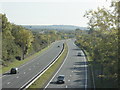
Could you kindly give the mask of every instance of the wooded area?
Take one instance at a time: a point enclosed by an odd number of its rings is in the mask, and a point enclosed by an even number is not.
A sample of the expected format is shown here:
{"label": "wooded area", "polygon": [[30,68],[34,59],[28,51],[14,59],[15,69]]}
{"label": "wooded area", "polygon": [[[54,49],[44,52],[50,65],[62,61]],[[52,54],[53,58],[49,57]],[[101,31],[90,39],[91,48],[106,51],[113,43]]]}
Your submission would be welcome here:
{"label": "wooded area", "polygon": [[[89,30],[88,34],[82,34],[84,33],[78,34],[76,34],[76,39],[77,37],[76,44],[79,46],[84,49],[89,53],[91,60],[90,64],[93,65],[94,74],[95,76],[96,86],[97,88],[116,87],[116,88],[119,87],[120,84],[118,78],[119,80],[120,73],[119,75],[120,68],[119,57],[120,57],[118,52],[119,50],[119,44],[118,42],[120,34],[118,33],[120,22],[120,2],[112,2],[110,7],[112,8],[109,10],[108,10],[103,7],[104,8],[99,8],[95,11],[93,10],[87,11],[85,15],[83,16],[89,19],[88,25],[90,30]],[[81,31],[77,30],[77,33]],[[100,83],[97,83],[98,82]]]}
{"label": "wooded area", "polygon": [[14,61],[15,60],[23,60],[27,57],[41,50],[49,45],[53,42],[57,40],[59,40],[65,38],[66,34],[65,35],[61,32],[57,32],[53,30],[46,31],[45,33],[34,32],[19,25],[16,25],[9,22],[5,14],[0,14],[0,19],[2,22],[2,40],[1,38],[2,42],[2,64],[3,66],[7,66],[8,62],[9,62],[9,63]]}

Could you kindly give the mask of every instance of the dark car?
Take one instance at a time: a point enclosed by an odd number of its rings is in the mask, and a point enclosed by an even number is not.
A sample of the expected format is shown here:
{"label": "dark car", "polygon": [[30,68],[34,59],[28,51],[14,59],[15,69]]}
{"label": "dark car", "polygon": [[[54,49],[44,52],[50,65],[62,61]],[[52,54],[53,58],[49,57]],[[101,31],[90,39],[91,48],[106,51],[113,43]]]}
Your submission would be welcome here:
{"label": "dark car", "polygon": [[78,52],[78,56],[82,56],[81,52]]}
{"label": "dark car", "polygon": [[59,75],[57,78],[57,83],[61,84],[66,82],[64,80],[65,76],[63,75]]}
{"label": "dark car", "polygon": [[60,47],[59,45],[58,47]]}
{"label": "dark car", "polygon": [[11,68],[10,72],[11,74],[15,74],[19,73],[19,69],[17,68]]}

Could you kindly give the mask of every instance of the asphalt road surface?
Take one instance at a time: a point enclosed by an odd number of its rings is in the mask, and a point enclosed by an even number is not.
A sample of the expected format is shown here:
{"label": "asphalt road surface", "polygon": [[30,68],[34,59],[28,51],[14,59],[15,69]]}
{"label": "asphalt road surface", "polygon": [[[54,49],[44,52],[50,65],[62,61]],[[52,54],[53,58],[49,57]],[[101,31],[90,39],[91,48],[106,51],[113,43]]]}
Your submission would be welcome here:
{"label": "asphalt road surface", "polygon": [[[47,50],[42,53],[37,57],[25,64],[17,68],[19,68],[19,73],[17,74],[11,74],[7,73],[3,75],[5,76],[2,77],[2,87],[3,89],[8,88],[19,88],[21,87],[32,78],[39,72],[47,65],[59,54],[62,49],[63,43],[63,41],[58,41],[54,43],[53,43],[51,47]],[[57,46],[59,45],[60,47]]]}
{"label": "asphalt road surface", "polygon": [[[73,40],[69,40],[67,41],[68,47],[68,54],[63,64],[58,71],[53,77],[50,81],[46,87],[46,89],[47,90],[47,88],[81,88],[85,90],[87,87],[87,68],[86,59],[84,53],[75,45]],[[65,75],[65,83],[63,84],[58,84],[56,83],[58,75]],[[82,56],[77,56],[78,52],[82,52]]]}

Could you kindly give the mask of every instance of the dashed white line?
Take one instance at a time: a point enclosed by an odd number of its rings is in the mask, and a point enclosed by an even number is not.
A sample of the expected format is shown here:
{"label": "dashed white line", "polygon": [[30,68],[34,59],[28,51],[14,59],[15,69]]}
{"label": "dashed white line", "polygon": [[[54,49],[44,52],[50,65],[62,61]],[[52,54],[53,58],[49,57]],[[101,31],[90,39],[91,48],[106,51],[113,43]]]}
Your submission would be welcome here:
{"label": "dashed white line", "polygon": [[19,76],[15,77],[18,78],[19,78]]}
{"label": "dashed white line", "polygon": [[25,71],[24,74],[26,73]]}
{"label": "dashed white line", "polygon": [[85,62],[84,66],[85,70],[85,90],[87,90],[87,61],[85,56],[84,58]]}
{"label": "dashed white line", "polygon": [[6,76],[7,75],[2,75],[0,78],[2,78]]}
{"label": "dashed white line", "polygon": [[66,89],[68,87],[66,84]]}
{"label": "dashed white line", "polygon": [[31,70],[31,69],[32,68],[28,69]]}
{"label": "dashed white line", "polygon": [[10,84],[10,82],[6,83],[9,84]]}
{"label": "dashed white line", "polygon": [[69,79],[68,81],[70,81]]}
{"label": "dashed white line", "polygon": [[72,76],[71,74],[70,77]]}
{"label": "dashed white line", "polygon": [[[45,71],[49,69],[49,67],[51,67],[53,63],[54,64],[57,61],[57,59],[53,62],[54,59],[57,57],[58,59],[61,56],[64,51],[62,52],[61,55],[58,56],[58,57],[57,56],[48,64],[49,66],[46,66],[45,68],[42,68],[45,69],[44,71],[42,70],[41,71],[43,71],[37,78],[35,78],[36,77],[36,75],[38,75],[40,72],[38,72],[39,73],[34,76],[32,79],[29,80],[28,82],[24,84],[23,86],[21,87],[22,89],[27,83],[30,82],[25,88],[28,88],[32,83],[35,82]],[[31,83],[30,80],[34,79]],[[52,62],[52,64],[50,64]],[[47,67],[47,69],[45,69]],[[61,52],[61,51],[60,51]],[[50,65],[49,65],[50,64]],[[34,78],[35,78],[35,79]],[[50,83],[50,82],[49,83]]]}
{"label": "dashed white line", "polygon": [[[23,65],[18,68],[20,68],[30,63],[31,63],[36,59],[48,52],[50,49],[48,48],[49,49],[45,51],[40,54],[40,56],[38,56],[34,59],[30,61],[25,64],[23,64]],[[50,46],[52,47],[50,48],[54,48],[52,46],[53,42]]]}
{"label": "dashed white line", "polygon": [[68,51],[67,55],[62,64],[58,70],[54,75],[52,78],[45,87],[45,89],[44,90],[47,88],[50,83],[60,70],[64,64],[68,57],[69,53],[69,48]]}

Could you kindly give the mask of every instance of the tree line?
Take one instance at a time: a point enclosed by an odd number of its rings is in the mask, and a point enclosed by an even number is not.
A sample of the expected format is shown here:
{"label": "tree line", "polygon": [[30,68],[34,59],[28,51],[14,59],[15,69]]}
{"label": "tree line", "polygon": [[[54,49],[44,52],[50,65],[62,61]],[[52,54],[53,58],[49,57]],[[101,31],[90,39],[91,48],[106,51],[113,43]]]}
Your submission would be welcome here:
{"label": "tree line", "polygon": [[17,60],[23,60],[27,57],[37,52],[51,44],[53,42],[57,40],[64,39],[64,35],[62,35],[62,33],[57,32],[53,30],[50,30],[44,33],[42,33],[34,32],[19,25],[16,25],[9,22],[5,14],[0,14],[0,20],[2,23],[1,22],[2,31],[0,32],[2,35],[2,58],[1,62],[2,60],[2,65],[5,66],[9,61],[9,63],[14,61]]}
{"label": "tree line", "polygon": [[[110,10],[104,8],[97,8],[97,10],[90,10],[85,13],[84,17],[88,18],[89,22],[88,21],[89,29],[88,33],[80,33],[79,29],[78,31],[77,29],[76,39],[77,39],[75,43],[82,48],[86,50],[89,54],[92,61],[93,68],[96,81],[99,79],[100,79],[100,81],[99,85],[96,85],[97,88],[104,87],[102,88],[109,87],[119,87],[120,82],[119,81],[120,74],[119,71],[120,66],[119,63],[119,42],[119,38],[120,34],[117,32],[119,32],[120,18],[120,2],[111,2]],[[107,83],[109,83],[108,87],[107,84]],[[78,33],[79,31],[79,35]]]}

